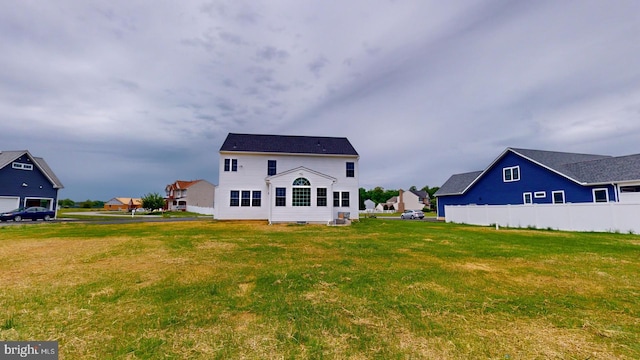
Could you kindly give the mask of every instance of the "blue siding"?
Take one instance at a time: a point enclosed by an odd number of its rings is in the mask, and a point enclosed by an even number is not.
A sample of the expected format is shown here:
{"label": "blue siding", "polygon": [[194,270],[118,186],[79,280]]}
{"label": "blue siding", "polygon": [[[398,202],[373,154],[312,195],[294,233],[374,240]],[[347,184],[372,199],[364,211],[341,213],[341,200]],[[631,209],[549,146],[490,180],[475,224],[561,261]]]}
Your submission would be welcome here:
{"label": "blue siding", "polygon": [[[615,190],[612,185],[602,186],[583,186],[515,154],[509,151],[481,176],[473,186],[462,195],[438,196],[438,216],[445,216],[444,205],[466,205],[470,204],[489,205],[524,204],[523,193],[531,192],[533,204],[553,203],[552,195],[553,191],[564,191],[565,197],[565,203],[576,203],[593,202],[593,188],[607,188],[609,193],[609,201],[615,201]],[[520,181],[503,182],[503,168],[519,166],[520,174]],[[532,194],[542,191],[546,193],[544,198],[535,198]]]}
{"label": "blue siding", "polygon": [[[32,198],[49,198],[53,199],[53,209],[57,208],[57,195],[58,189],[55,189],[53,184],[49,180],[34,163],[33,170],[24,170],[12,168],[12,164],[9,164],[0,170],[0,196],[16,196],[20,197],[20,205],[23,206],[25,197]],[[15,161],[23,163],[32,163],[25,159],[29,157],[25,155],[21,159]],[[22,186],[23,183],[29,186]]]}

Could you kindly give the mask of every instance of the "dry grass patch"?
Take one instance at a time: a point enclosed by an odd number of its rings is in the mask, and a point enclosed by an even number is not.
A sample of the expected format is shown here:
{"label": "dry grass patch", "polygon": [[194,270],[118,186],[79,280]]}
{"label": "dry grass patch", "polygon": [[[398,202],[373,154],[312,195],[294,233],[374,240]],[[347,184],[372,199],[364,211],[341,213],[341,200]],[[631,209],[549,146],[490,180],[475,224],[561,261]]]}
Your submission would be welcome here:
{"label": "dry grass patch", "polygon": [[61,359],[91,358],[136,359],[263,359],[476,358],[568,358],[639,359],[639,291],[637,247],[630,236],[487,229],[455,225],[373,219],[347,227],[268,225],[263,222],[222,222],[212,221],[111,225],[51,224],[0,229],[0,281],[4,287],[0,295],[0,339],[54,339],[60,341]]}

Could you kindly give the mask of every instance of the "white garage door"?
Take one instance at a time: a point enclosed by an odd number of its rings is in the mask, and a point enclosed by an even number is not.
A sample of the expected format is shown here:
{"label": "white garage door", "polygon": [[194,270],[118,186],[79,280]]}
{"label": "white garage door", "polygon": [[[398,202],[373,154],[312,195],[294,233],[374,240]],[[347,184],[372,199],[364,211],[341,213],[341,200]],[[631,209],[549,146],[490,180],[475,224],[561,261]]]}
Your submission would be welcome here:
{"label": "white garage door", "polygon": [[0,212],[8,211],[13,210],[19,207],[19,198],[17,197],[4,197],[0,196]]}

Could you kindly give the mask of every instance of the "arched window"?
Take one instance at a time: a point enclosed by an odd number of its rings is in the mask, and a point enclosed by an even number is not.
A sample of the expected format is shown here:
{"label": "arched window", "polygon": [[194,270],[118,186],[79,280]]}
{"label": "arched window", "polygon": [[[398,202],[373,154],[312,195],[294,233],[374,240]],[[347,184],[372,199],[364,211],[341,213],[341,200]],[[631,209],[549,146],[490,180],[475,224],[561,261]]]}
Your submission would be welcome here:
{"label": "arched window", "polygon": [[300,177],[293,181],[292,198],[292,206],[311,206],[311,183],[305,178]]}
{"label": "arched window", "polygon": [[298,178],[293,182],[293,186],[311,186],[310,181],[305,178]]}

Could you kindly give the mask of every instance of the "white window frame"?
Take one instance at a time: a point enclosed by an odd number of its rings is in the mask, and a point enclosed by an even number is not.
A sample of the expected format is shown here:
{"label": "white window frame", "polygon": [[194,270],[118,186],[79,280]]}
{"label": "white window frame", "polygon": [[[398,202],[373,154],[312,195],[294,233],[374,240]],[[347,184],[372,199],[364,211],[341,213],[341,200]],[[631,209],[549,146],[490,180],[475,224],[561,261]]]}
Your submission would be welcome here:
{"label": "white window frame", "polygon": [[260,207],[262,202],[262,191],[258,190],[252,190],[251,193],[251,206],[254,207]]}
{"label": "white window frame", "polygon": [[[517,166],[507,167],[503,168],[502,172],[503,176],[503,182],[512,182],[519,181],[521,176],[520,177],[521,174],[519,165]],[[517,178],[514,177],[514,170],[516,170],[517,168]],[[511,178],[507,180],[507,173],[509,173]]]}
{"label": "white window frame", "polygon": [[[533,194],[530,192],[526,192],[524,193],[523,194],[523,203],[526,204],[533,204]],[[527,201],[527,200],[527,195],[529,199],[529,201]]]}
{"label": "white window frame", "polygon": [[[275,197],[274,206],[277,207],[286,207],[287,205],[287,188],[285,187],[276,187],[274,193]],[[283,194],[279,195],[279,192],[283,192]]]}
{"label": "white window frame", "polygon": [[33,169],[33,164],[21,163],[17,162],[13,162],[12,164],[12,168],[15,169],[32,171]]}
{"label": "white window frame", "polygon": [[[565,194],[564,190],[559,190],[557,191],[553,191],[552,194],[552,200],[553,204],[565,204],[566,202]],[[562,196],[562,202],[556,202],[555,195],[557,194],[561,194]]]}
{"label": "white window frame", "polygon": [[534,193],[534,198],[546,198],[546,191],[537,191],[535,192]]}
{"label": "white window frame", "polygon": [[310,207],[312,202],[311,185],[310,181],[303,177],[295,179],[292,185],[292,207]]}
{"label": "white window frame", "polygon": [[[593,202],[596,203],[608,203],[609,201],[609,192],[607,188],[595,188],[593,189],[592,190],[593,198]],[[597,191],[604,191],[605,193],[605,201],[597,201],[596,194]]]}

